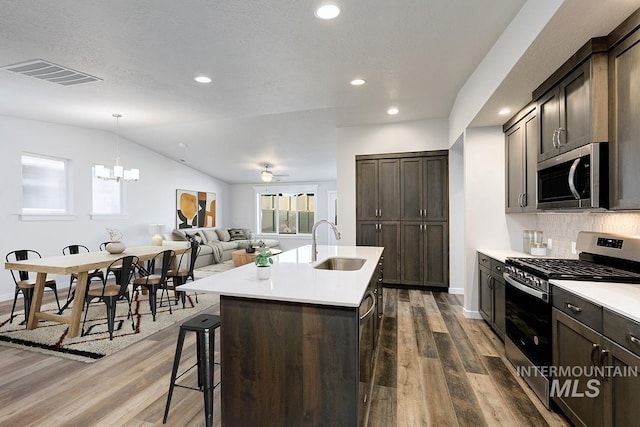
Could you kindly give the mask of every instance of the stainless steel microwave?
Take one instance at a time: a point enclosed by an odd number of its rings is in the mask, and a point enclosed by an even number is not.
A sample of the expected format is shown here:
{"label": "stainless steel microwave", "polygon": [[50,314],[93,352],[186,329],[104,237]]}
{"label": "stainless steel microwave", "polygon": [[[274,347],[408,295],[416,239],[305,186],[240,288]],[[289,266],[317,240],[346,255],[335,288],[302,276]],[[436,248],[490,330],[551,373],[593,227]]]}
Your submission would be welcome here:
{"label": "stainless steel microwave", "polygon": [[591,143],[538,163],[537,178],[537,209],[608,209],[608,143]]}

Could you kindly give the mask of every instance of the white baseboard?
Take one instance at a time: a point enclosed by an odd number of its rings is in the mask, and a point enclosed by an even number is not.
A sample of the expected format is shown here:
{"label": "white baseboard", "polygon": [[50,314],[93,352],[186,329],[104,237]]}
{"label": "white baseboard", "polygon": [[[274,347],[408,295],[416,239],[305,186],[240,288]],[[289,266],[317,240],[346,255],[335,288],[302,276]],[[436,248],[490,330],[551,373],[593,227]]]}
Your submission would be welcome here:
{"label": "white baseboard", "polygon": [[475,319],[479,319],[479,320],[483,319],[479,311],[472,311],[468,310],[465,308],[463,308],[463,314],[466,318]]}
{"label": "white baseboard", "polygon": [[464,293],[464,288],[459,288],[450,287],[449,286],[448,293],[452,294],[456,294],[463,295]]}

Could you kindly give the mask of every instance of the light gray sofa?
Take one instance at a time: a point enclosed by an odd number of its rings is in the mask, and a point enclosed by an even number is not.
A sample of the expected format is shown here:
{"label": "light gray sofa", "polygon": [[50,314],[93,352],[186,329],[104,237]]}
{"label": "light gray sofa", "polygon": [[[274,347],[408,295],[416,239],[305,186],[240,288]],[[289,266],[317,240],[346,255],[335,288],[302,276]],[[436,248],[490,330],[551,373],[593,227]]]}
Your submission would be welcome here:
{"label": "light gray sofa", "polygon": [[230,260],[232,252],[239,249],[246,249],[251,242],[255,246],[261,245],[271,248],[275,248],[279,247],[279,241],[274,239],[251,238],[253,235],[249,229],[202,228],[190,228],[192,229],[174,230],[169,234],[165,234],[163,245],[168,246],[189,246],[191,240],[197,241],[200,246],[200,251],[196,261],[195,268]]}

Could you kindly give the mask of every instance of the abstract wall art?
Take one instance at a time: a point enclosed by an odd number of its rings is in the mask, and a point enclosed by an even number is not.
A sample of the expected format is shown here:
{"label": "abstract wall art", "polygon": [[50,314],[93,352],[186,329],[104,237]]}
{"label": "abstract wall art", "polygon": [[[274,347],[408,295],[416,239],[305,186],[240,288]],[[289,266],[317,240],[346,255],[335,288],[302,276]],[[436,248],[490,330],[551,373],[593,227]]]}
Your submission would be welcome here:
{"label": "abstract wall art", "polygon": [[176,189],[176,228],[181,229],[199,227],[215,227],[216,223],[216,194],[212,193],[196,191]]}

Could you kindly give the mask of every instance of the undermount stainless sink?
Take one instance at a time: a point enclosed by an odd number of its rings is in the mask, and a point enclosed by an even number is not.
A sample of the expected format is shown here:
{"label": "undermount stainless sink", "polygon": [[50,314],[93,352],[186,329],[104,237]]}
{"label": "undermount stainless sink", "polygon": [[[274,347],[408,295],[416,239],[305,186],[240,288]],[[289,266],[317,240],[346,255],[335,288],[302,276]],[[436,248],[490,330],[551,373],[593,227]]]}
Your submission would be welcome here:
{"label": "undermount stainless sink", "polygon": [[361,258],[351,258],[335,257],[331,257],[314,266],[314,268],[319,269],[327,270],[348,271],[355,271],[360,269],[365,264],[366,260]]}

